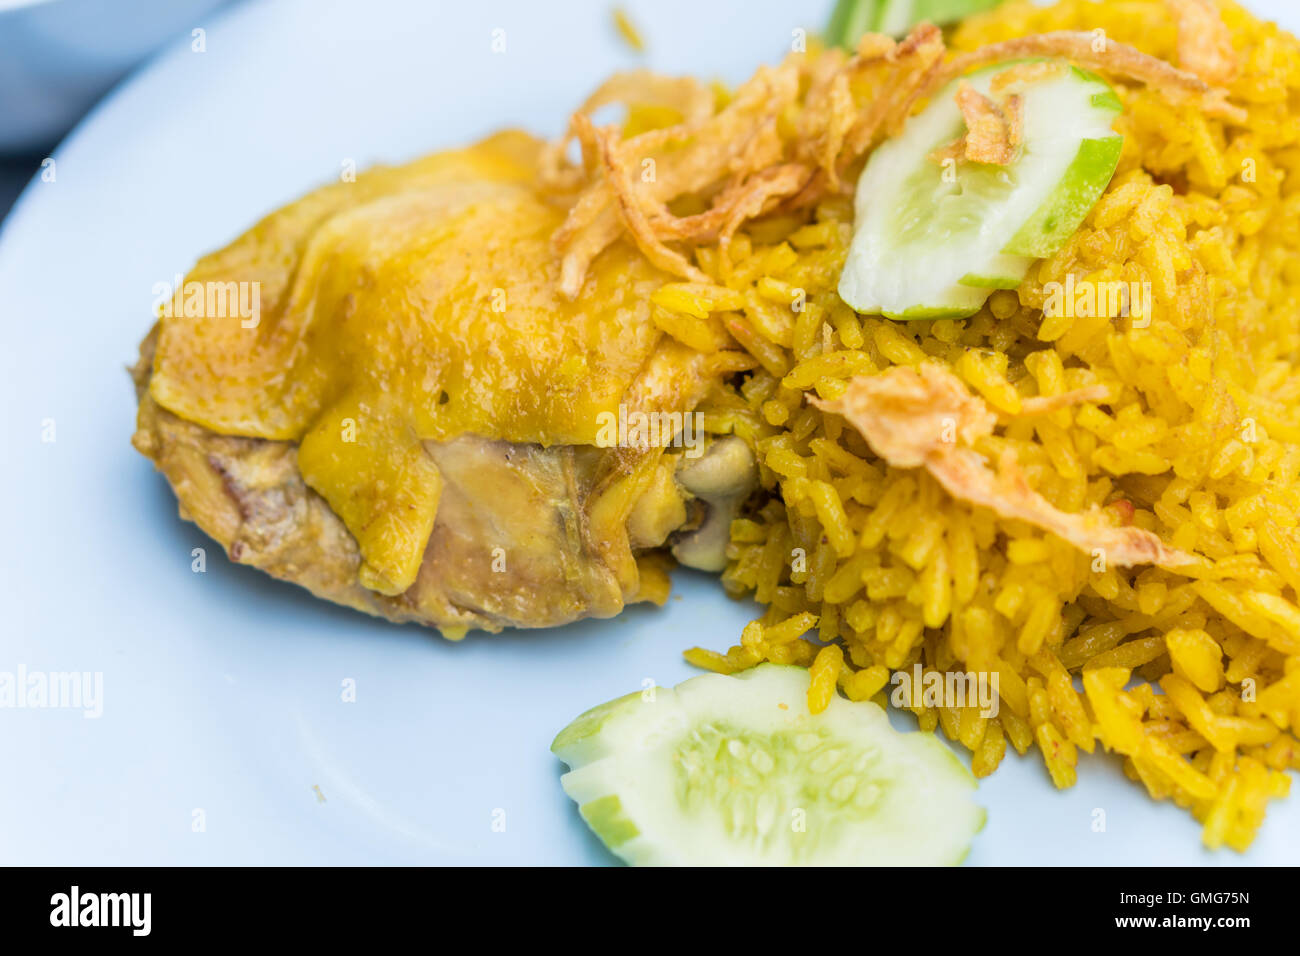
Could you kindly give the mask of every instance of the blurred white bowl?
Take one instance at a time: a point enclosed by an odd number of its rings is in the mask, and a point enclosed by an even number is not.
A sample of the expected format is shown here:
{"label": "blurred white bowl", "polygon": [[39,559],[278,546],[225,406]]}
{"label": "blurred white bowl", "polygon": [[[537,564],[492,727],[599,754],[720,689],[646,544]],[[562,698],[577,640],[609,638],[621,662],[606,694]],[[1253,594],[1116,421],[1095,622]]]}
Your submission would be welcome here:
{"label": "blurred white bowl", "polygon": [[112,84],[166,41],[205,25],[197,19],[229,0],[0,0],[0,153],[29,151],[55,143]]}

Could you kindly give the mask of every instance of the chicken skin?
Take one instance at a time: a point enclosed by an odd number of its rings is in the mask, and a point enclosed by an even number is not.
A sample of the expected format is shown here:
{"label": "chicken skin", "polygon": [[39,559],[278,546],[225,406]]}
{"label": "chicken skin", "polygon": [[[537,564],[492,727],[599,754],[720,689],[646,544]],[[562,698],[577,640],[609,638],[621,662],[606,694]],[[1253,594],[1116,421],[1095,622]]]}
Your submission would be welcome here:
{"label": "chicken skin", "polygon": [[[596,259],[578,296],[563,296],[551,236],[569,211],[565,200],[538,185],[539,140],[512,131],[473,146],[326,186],[267,217],[229,246],[204,258],[163,302],[134,372],[140,403],[134,445],[163,472],[179,499],[181,512],[224,546],[230,556],[332,601],[400,621],[417,620],[458,638],[469,628],[540,627],[617,614],[628,602],[666,597],[665,548],[704,522],[707,505],[676,477],[687,456],[668,433],[659,441],[609,445],[600,435],[611,415],[687,415],[735,366],[736,353],[701,354],[664,335],[650,319],[650,296],[667,278],[628,243],[617,242]],[[733,446],[724,457],[738,462],[731,503],[752,480],[752,460]]]}

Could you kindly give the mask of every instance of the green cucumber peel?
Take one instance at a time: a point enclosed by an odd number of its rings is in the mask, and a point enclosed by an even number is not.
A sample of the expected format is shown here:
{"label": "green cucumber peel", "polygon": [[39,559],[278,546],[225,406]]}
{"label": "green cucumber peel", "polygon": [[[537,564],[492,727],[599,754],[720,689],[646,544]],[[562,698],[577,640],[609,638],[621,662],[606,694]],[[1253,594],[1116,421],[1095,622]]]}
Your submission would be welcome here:
{"label": "green cucumber peel", "polygon": [[807,710],[808,670],[765,664],[735,676],[703,675],[671,688],[631,694],[586,712],[557,735],[551,749],[571,768],[560,779],[584,821],[612,852],[629,863],[651,865],[774,865],[955,864],[964,858],[987,816],[974,801],[975,779],[950,750],[930,733],[894,731],[883,711],[872,702],[852,703],[837,695],[824,712],[814,715]]}

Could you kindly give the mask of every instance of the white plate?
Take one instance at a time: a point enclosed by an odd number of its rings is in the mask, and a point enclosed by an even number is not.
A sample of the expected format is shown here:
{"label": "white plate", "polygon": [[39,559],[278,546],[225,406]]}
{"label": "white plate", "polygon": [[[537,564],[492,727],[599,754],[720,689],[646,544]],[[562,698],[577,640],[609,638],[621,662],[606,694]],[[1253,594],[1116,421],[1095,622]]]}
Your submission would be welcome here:
{"label": "white plate", "polygon": [[[692,675],[679,653],[692,643],[725,648],[751,614],[707,577],[681,573],[669,606],[552,631],[480,636],[452,645],[417,627],[398,627],[334,607],[228,561],[194,526],[178,520],[168,486],[129,445],[136,406],[125,369],[150,323],[152,289],[286,200],[337,176],[344,162],[398,161],[515,124],[554,135],[573,106],[608,72],[640,62],[614,38],[607,3],[369,3],[290,2],[249,5],[206,24],[206,53],[191,53],[189,33],[92,115],[55,154],[56,181],[32,183],[0,236],[0,307],[5,333],[0,484],[6,514],[0,671],[102,673],[102,717],[87,719],[79,710],[0,709],[0,861],[7,863],[611,863],[557,785],[561,767],[546,750],[554,732],[585,708],[653,680],[668,685]],[[1177,807],[1152,802],[1106,758],[1083,759],[1078,787],[1056,793],[1036,758],[1011,759],[980,790],[990,818],[969,859],[977,864],[1212,864],[1292,862],[1300,839],[1300,800],[1276,803],[1249,856],[1202,851],[1198,826]],[[633,5],[655,68],[740,79],[788,49],[792,30],[823,22],[791,0],[727,4],[676,0]],[[206,548],[207,572],[191,571],[193,548]],[[492,32],[505,29],[506,53],[492,53]],[[341,685],[356,681],[357,702],[341,702]],[[1105,811],[1106,831],[1094,832],[1097,809]]]}

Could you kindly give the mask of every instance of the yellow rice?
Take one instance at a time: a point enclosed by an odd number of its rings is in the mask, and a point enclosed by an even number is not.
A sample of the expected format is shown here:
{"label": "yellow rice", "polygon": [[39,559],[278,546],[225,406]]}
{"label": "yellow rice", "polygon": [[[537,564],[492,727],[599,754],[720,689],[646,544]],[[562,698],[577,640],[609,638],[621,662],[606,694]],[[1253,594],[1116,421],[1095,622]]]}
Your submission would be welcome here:
{"label": "yellow rice", "polygon": [[[1243,67],[1230,92],[1249,118],[1233,128],[1149,89],[1120,87],[1125,154],[1110,186],[1070,244],[1032,270],[1019,292],[997,291],[977,316],[961,321],[896,322],[852,313],[834,294],[852,223],[848,200],[826,201],[810,217],[767,218],[738,235],[724,255],[716,246],[696,249],[695,262],[717,285],[678,283],[655,296],[659,327],[696,348],[714,349],[732,335],[760,366],[735,392],[719,391],[704,408],[709,427],[753,442],[768,496],[733,524],[724,584],[734,596],[752,594],[767,609],[724,654],[695,647],[686,657],[699,666],[730,673],[767,661],[811,667],[810,706],[820,710],[837,690],[852,700],[886,700],[892,670],[997,672],[1001,712],[987,720],[974,708],[912,707],[923,729],[939,729],[970,750],[976,775],[992,773],[1008,748],[1038,751],[1056,787],[1075,783],[1078,750],[1119,754],[1127,774],[1157,799],[1169,798],[1201,820],[1205,845],[1247,848],[1270,800],[1285,795],[1300,758],[1300,383],[1300,47],[1292,37],[1227,3],[1223,10]],[[1015,411],[1022,399],[1102,383],[1118,398],[1013,421],[980,447],[987,454],[1012,451],[1036,489],[1062,510],[1115,506],[1171,546],[1207,558],[1209,570],[1104,567],[1056,537],[952,499],[922,470],[887,467],[843,420],[806,404],[807,394],[836,398],[849,378],[925,361],[940,361],[996,410]],[[1065,1],[1047,10],[1019,1],[964,23],[951,42],[958,50],[1049,29],[1095,30],[1176,63],[1176,33],[1163,0]],[[1154,303],[1149,325],[1130,317],[1044,318],[1045,284],[1075,280],[1149,282]]]}

